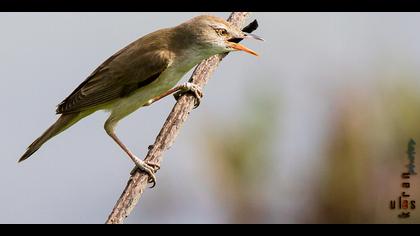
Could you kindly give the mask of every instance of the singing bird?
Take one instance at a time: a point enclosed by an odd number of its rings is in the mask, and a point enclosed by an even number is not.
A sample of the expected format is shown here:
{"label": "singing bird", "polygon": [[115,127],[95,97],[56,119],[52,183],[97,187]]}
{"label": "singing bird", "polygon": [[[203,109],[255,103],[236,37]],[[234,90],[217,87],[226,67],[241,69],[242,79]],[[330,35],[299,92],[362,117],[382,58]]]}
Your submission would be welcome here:
{"label": "singing bird", "polygon": [[158,167],[152,163],[146,163],[133,154],[116,135],[115,130],[117,123],[126,116],[143,106],[147,106],[168,95],[177,92],[193,92],[198,103],[202,95],[200,89],[192,83],[186,83],[176,86],[179,81],[186,73],[203,60],[217,54],[234,51],[244,51],[257,56],[257,53],[234,41],[239,39],[250,38],[262,40],[259,36],[243,32],[223,19],[215,16],[202,15],[191,19],[175,27],[162,29],[141,37],[113,55],[104,62],[66,98],[57,106],[56,113],[60,115],[57,121],[29,146],[26,151],[19,160],[20,162],[28,158],[50,139],[67,129],[85,117],[99,110],[109,111],[110,115],[104,126],[106,132],[124,151],[131,159],[139,169],[145,171],[149,176],[149,180],[154,183],[155,179],[154,173]]}

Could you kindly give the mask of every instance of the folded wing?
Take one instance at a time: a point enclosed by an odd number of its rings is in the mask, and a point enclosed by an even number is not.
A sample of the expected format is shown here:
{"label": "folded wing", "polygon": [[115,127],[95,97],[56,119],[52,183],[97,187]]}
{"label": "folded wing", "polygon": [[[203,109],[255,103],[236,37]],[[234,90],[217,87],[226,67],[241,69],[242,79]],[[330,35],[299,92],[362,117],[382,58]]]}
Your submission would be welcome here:
{"label": "folded wing", "polygon": [[148,85],[158,78],[161,73],[172,63],[172,53],[161,47],[159,48],[154,46],[157,39],[153,39],[153,35],[146,38],[142,38],[134,42],[121,50],[109,58],[101,65],[81,84],[63,101],[59,104],[56,110],[57,114],[65,114],[83,111],[96,108],[111,102],[115,100],[129,95],[139,88]]}

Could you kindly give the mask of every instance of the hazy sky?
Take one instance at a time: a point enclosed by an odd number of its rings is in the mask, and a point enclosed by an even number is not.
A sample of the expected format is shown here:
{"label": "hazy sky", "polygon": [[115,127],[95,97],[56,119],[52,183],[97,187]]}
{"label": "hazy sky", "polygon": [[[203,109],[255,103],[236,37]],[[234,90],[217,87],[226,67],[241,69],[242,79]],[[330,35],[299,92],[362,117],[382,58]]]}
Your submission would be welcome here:
{"label": "hazy sky", "polygon": [[[311,170],[318,169],[317,146],[328,127],[329,101],[338,87],[355,85],[374,86],[373,75],[385,67],[391,74],[403,66],[416,72],[420,66],[420,50],[418,25],[420,13],[253,13],[251,19],[258,18],[260,27],[255,33],[265,38],[265,42],[249,41],[243,43],[261,54],[259,59],[243,53],[232,53],[223,62],[204,91],[205,95],[201,106],[193,112],[174,145],[165,155],[156,188],[147,192],[127,222],[210,223],[225,222],[223,210],[205,183],[212,172],[200,158],[200,149],[196,147],[195,139],[200,139],[200,131],[211,117],[226,120],[240,119],[239,112],[247,109],[248,104],[243,102],[251,93],[264,92],[276,95],[282,113],[274,131],[278,143],[272,150],[276,157],[279,183],[287,184],[288,180],[285,176],[302,180],[296,185],[311,184]],[[0,122],[4,128],[1,136],[0,161],[0,223],[103,223],[107,217],[124,187],[133,164],[102,129],[107,116],[105,112],[97,112],[45,144],[34,156],[21,164],[15,163],[27,146],[55,120],[55,107],[104,60],[118,50],[139,37],[160,28],[173,26],[202,13],[0,13],[1,40],[0,49],[0,104],[2,111]],[[152,143],[175,101],[170,97],[150,107],[140,110],[123,120],[116,131],[124,142],[140,156],[146,154],[146,147]],[[273,214],[280,217],[278,222],[298,222],[299,203],[280,202],[273,207]],[[304,203],[311,200],[295,191],[287,191],[280,197],[286,199],[294,198]],[[211,13],[226,18],[229,13]]]}

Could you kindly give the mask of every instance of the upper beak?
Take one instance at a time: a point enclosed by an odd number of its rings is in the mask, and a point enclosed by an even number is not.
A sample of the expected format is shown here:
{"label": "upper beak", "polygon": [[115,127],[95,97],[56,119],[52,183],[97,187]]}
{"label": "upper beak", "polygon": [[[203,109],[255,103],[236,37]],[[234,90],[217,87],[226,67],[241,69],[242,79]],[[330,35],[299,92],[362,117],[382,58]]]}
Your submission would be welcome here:
{"label": "upper beak", "polygon": [[252,38],[257,40],[264,41],[264,39],[254,34],[244,32],[244,34],[243,38],[240,38],[228,40],[230,42],[228,42],[231,48],[249,53],[255,56],[258,56],[258,54],[254,51],[238,43],[240,41],[243,39],[248,38]]}

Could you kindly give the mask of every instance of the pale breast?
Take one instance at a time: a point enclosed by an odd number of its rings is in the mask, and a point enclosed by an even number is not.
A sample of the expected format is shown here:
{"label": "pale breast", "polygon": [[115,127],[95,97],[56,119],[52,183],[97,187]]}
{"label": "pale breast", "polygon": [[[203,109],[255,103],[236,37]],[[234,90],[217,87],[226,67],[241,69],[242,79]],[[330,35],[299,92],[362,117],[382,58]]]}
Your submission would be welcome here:
{"label": "pale breast", "polygon": [[113,104],[109,109],[112,118],[118,120],[128,115],[136,110],[141,107],[150,100],[166,92],[175,86],[179,81],[185,73],[181,73],[178,71],[173,71],[168,68],[153,82],[137,90],[131,95],[120,99]]}
{"label": "pale breast", "polygon": [[159,96],[166,92],[175,86],[182,78],[185,74],[201,61],[205,58],[197,54],[192,53],[187,56],[183,57],[178,57],[157,79],[151,83],[139,89],[129,96],[119,100],[110,107],[111,116],[116,119],[120,119],[133,112],[146,104],[149,100]]}

